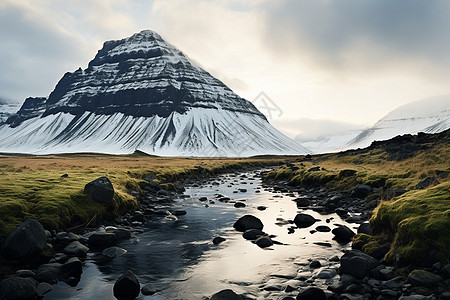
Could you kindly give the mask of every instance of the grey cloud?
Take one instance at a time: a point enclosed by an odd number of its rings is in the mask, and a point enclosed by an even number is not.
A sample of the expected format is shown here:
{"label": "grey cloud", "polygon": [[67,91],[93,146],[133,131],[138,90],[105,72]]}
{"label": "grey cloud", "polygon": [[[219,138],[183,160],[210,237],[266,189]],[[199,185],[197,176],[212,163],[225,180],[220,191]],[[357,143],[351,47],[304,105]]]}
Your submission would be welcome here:
{"label": "grey cloud", "polygon": [[[57,24],[51,25],[44,20],[20,7],[11,5],[4,5],[0,10],[0,34],[1,38],[0,51],[0,64],[3,70],[0,74],[0,94],[4,97],[20,101],[29,96],[47,96],[59,79],[65,72],[74,70],[79,66],[80,58],[83,59],[82,42],[71,35],[59,30]],[[50,82],[54,86],[49,86]]]}
{"label": "grey cloud", "polygon": [[[267,43],[279,51],[284,48],[293,47],[301,53],[307,53],[312,56],[313,60],[332,68],[341,67],[358,63],[356,60],[366,60],[376,65],[383,62],[390,63],[395,60],[416,59],[422,60],[439,65],[450,62],[450,1],[440,0],[368,0],[364,1],[355,0],[328,1],[324,0],[287,0],[276,2],[266,9],[267,27],[266,37]],[[350,52],[360,47],[356,57],[352,57]]]}

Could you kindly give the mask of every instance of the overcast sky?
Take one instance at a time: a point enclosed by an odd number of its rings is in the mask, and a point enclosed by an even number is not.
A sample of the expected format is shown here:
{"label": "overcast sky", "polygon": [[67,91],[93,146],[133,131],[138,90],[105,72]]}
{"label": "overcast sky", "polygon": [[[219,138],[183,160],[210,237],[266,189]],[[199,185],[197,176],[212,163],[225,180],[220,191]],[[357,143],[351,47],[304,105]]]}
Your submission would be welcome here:
{"label": "overcast sky", "polygon": [[[74,71],[79,67],[85,68],[106,40],[124,38],[144,29],[152,29],[230,87],[238,94],[251,101],[263,91],[275,104],[279,110],[270,121],[290,136],[316,134],[330,128],[349,128],[370,126],[390,111],[403,104],[428,97],[450,93],[450,1],[442,0],[283,0],[208,1],[194,0],[59,0],[0,0],[0,97],[21,102],[28,96],[48,96],[64,73]],[[327,125],[308,127],[309,123]]]}

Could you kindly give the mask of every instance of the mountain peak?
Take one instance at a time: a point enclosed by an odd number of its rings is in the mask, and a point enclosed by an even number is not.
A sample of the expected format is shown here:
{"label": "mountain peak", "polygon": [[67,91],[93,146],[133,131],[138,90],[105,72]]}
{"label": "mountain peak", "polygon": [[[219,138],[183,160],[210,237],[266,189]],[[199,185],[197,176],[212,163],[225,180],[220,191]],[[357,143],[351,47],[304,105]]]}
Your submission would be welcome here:
{"label": "mountain peak", "polygon": [[29,98],[14,118],[10,117],[6,123],[0,126],[0,135],[6,138],[0,147],[0,151],[9,152],[44,153],[78,152],[131,153],[137,150],[156,155],[223,156],[242,156],[262,154],[298,154],[308,152],[274,128],[252,103],[240,97],[219,80],[201,68],[193,65],[183,53],[163,40],[160,35],[150,30],[145,30],[123,39],[105,42],[87,68],[65,74],[48,98]]}

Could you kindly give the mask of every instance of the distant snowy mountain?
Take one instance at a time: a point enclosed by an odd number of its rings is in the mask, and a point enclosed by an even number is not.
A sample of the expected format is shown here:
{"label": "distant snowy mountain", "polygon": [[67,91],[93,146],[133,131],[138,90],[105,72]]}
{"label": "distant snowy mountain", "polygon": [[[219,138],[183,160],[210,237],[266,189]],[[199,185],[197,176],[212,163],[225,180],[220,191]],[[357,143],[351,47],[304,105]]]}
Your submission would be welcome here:
{"label": "distant snowy mountain", "polygon": [[2,99],[1,97],[0,99],[0,124],[4,122],[15,113],[19,110],[20,106],[18,103],[16,103]]}
{"label": "distant snowy mountain", "polygon": [[386,140],[398,135],[409,134],[415,134],[419,132],[432,133],[437,133],[446,130],[450,128],[450,96],[448,95],[418,101],[401,106],[387,114],[384,118],[380,119],[375,125],[363,131],[343,147],[347,149],[362,148],[369,146],[374,140]]}
{"label": "distant snowy mountain", "polygon": [[311,150],[311,153],[318,154],[336,152],[346,150],[345,145],[356,136],[361,132],[361,129],[350,129],[352,130],[347,130],[333,133],[328,135],[322,136],[317,137],[312,139],[294,139],[305,147]]}
{"label": "distant snowy mountain", "polygon": [[94,152],[118,154],[131,153],[138,150],[151,154],[167,156],[245,156],[265,154],[302,154],[309,151],[273,128],[252,103],[238,96],[220,81],[193,63],[181,52],[167,43],[155,32],[146,30],[124,39],[106,42],[86,69],[65,74],[48,98],[27,98],[19,111],[0,126],[0,152],[34,153],[39,154],[75,152]]}

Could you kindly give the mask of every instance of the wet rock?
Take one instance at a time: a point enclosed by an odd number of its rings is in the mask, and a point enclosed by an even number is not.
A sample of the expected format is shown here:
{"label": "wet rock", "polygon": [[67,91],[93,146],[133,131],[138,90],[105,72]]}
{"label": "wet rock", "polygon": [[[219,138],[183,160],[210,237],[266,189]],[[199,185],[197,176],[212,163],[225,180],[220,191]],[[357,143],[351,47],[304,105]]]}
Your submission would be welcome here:
{"label": "wet rock", "polygon": [[43,227],[40,223],[33,219],[28,219],[17,227],[5,240],[3,244],[2,252],[5,257],[14,259],[23,260],[30,259],[39,254],[46,246],[46,236],[45,231]]}
{"label": "wet rock", "polygon": [[114,285],[113,290],[114,297],[120,300],[130,300],[134,299],[139,295],[140,291],[140,285],[137,279],[132,271],[128,270],[118,279]]}
{"label": "wet rock", "polygon": [[352,276],[358,279],[362,279],[369,274],[372,269],[378,266],[378,261],[374,258],[358,250],[348,250],[341,258],[341,265],[340,269],[343,274],[347,274]]}
{"label": "wet rock", "polygon": [[233,290],[229,289],[225,289],[215,294],[210,297],[210,300],[242,300],[242,297],[234,292]]}
{"label": "wet rock", "polygon": [[0,282],[0,299],[9,300],[32,300],[36,299],[37,295],[36,284],[33,280],[26,278],[16,277],[12,277],[14,278],[9,278],[5,279]]}
{"label": "wet rock", "polygon": [[26,277],[35,278],[36,274],[31,270],[17,270],[16,272],[16,276],[26,278]]}
{"label": "wet rock", "polygon": [[351,229],[344,225],[342,225],[338,227],[333,229],[332,232],[337,240],[342,241],[351,241],[353,237],[355,234]]}
{"label": "wet rock", "polygon": [[257,209],[261,211],[263,211],[267,209],[267,207],[265,206],[258,206]]}
{"label": "wet rock", "polygon": [[102,255],[103,255],[109,258],[113,258],[118,257],[123,255],[128,251],[124,249],[119,247],[114,246],[112,247],[107,248],[102,251]]}
{"label": "wet rock", "polygon": [[106,232],[114,233],[116,236],[116,238],[121,240],[123,239],[127,239],[131,238],[131,231],[127,229],[123,228],[119,228],[111,226],[107,226],[109,227],[106,227]]}
{"label": "wet rock", "polygon": [[296,202],[297,207],[301,208],[302,207],[306,207],[310,206],[310,200],[306,198],[298,198],[293,200],[295,202]]}
{"label": "wet rock", "polygon": [[245,215],[236,221],[233,226],[236,230],[243,232],[244,232],[249,229],[257,229],[262,230],[263,228],[263,224],[260,219],[254,216],[250,215]]}
{"label": "wet rock", "polygon": [[63,252],[68,255],[80,257],[86,257],[87,253],[89,250],[89,248],[82,244],[78,241],[75,241],[71,243],[63,249]]}
{"label": "wet rock", "polygon": [[251,240],[256,240],[258,237],[266,235],[264,232],[258,229],[248,229],[250,230],[246,230],[243,234],[244,239]]}
{"label": "wet rock", "polygon": [[234,205],[234,207],[239,208],[247,207],[246,206],[246,204],[242,202],[236,202]]}
{"label": "wet rock", "polygon": [[215,237],[212,242],[213,242],[214,245],[218,245],[223,242],[227,240],[226,239],[222,237],[218,236],[219,237]]}
{"label": "wet rock", "polygon": [[89,196],[93,201],[109,205],[112,205],[113,202],[114,190],[113,186],[110,181],[107,177],[100,177],[95,180],[90,182],[85,185],[84,192],[89,195]]}
{"label": "wet rock", "polygon": [[360,225],[357,230],[357,233],[363,233],[368,235],[372,235],[372,231],[371,228],[370,223],[366,222],[361,224]]}
{"label": "wet rock", "polygon": [[264,248],[269,247],[273,245],[273,241],[267,236],[262,236],[258,238],[257,238],[255,242],[255,244],[259,246],[260,248]]}
{"label": "wet rock", "polygon": [[146,285],[141,288],[141,293],[146,296],[150,296],[155,294],[157,291],[154,287],[149,284]]}
{"label": "wet rock", "polygon": [[131,219],[131,221],[144,222],[146,221],[146,219],[144,215],[141,211],[135,211]]}
{"label": "wet rock", "polygon": [[316,231],[321,232],[330,232],[331,230],[328,226],[322,225],[316,227]]}
{"label": "wet rock", "polygon": [[200,197],[198,200],[202,202],[206,201],[209,199],[206,197]]}
{"label": "wet rock", "polygon": [[116,240],[116,235],[113,233],[106,232],[102,232],[98,231],[100,232],[95,232],[91,235],[90,235],[88,240],[89,246],[99,248],[105,248],[114,244]]}
{"label": "wet rock", "polygon": [[322,266],[320,262],[321,261],[315,260],[314,260],[310,263],[309,267],[310,265],[310,268],[320,268]]}
{"label": "wet rock", "polygon": [[174,209],[176,210],[172,210],[170,211],[172,215],[176,216],[180,216],[188,214],[187,213],[187,211],[186,210],[178,209]]}
{"label": "wet rock", "polygon": [[82,265],[81,261],[78,258],[75,257],[68,259],[67,262],[62,265],[61,270],[61,271],[63,278],[78,277],[82,274]]}
{"label": "wet rock", "polygon": [[52,286],[49,284],[45,282],[42,282],[37,285],[36,290],[38,296],[41,297],[52,290]]}
{"label": "wet rock", "polygon": [[328,286],[328,290],[329,290],[338,294],[342,294],[345,290],[346,289],[346,285],[341,282],[336,282],[338,283],[334,283]]}
{"label": "wet rock", "polygon": [[326,296],[325,292],[321,289],[316,287],[311,287],[301,292],[297,295],[296,300],[326,300]]}
{"label": "wet rock", "polygon": [[299,228],[305,228],[309,227],[315,223],[316,221],[316,220],[313,216],[306,214],[300,213],[299,215],[298,213],[294,219],[294,222],[297,226]]}
{"label": "wet rock", "polygon": [[430,286],[435,285],[440,282],[444,280],[443,279],[442,277],[433,273],[423,270],[413,270],[408,276],[408,280],[411,284],[423,286]]}
{"label": "wet rock", "polygon": [[58,263],[50,263],[46,264],[40,265],[36,273],[36,280],[40,282],[46,282],[50,284],[55,284],[60,278],[60,276],[62,264]]}
{"label": "wet rock", "polygon": [[331,243],[325,242],[314,242],[313,244],[320,246],[327,247],[332,247]]}

